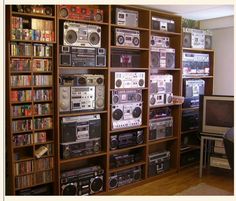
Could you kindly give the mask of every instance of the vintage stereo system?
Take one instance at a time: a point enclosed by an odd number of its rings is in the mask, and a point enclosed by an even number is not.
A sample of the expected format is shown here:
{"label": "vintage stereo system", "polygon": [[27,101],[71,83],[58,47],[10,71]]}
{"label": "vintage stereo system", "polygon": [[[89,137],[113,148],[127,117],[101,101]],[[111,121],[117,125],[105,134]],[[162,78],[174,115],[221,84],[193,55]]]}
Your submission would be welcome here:
{"label": "vintage stereo system", "polygon": [[20,12],[32,14],[36,14],[47,15],[52,16],[53,12],[52,7],[50,6],[34,5],[17,5],[17,12]]}
{"label": "vintage stereo system", "polygon": [[142,144],[143,144],[144,140],[144,135],[143,130],[137,130],[139,131],[135,131],[113,135],[110,138],[110,149],[113,150],[120,149],[137,145]]}
{"label": "vintage stereo system", "polygon": [[72,46],[60,46],[60,65],[62,66],[85,67],[96,67],[94,66],[102,67],[106,66],[106,49],[104,48],[97,48],[89,47],[91,48]]}
{"label": "vintage stereo system", "polygon": [[68,171],[62,172],[60,178],[60,183],[61,195],[89,195],[94,194],[98,192],[103,191],[104,179],[104,170],[99,166],[91,166],[89,167],[81,168]]}
{"label": "vintage stereo system", "polygon": [[109,180],[109,188],[112,189],[129,184],[141,180],[142,174],[142,170],[141,166],[136,166],[138,167],[128,169],[126,170],[121,171],[111,174]]}
{"label": "vintage stereo system", "polygon": [[139,14],[138,11],[124,9],[120,8],[116,8],[116,24],[119,25],[127,26],[132,27],[138,27]]}
{"label": "vintage stereo system", "polygon": [[140,67],[141,60],[141,56],[139,51],[120,50],[119,50],[112,50],[111,53],[111,66],[114,67],[133,67],[137,68]]}
{"label": "vintage stereo system", "polygon": [[123,154],[113,154],[110,158],[110,168],[116,168],[131,164],[137,162],[141,160],[141,158],[140,153],[127,153]]}
{"label": "vintage stereo system", "polygon": [[183,47],[190,48],[208,49],[212,49],[212,32],[208,30],[193,29],[189,28],[183,28]]}
{"label": "vintage stereo system", "polygon": [[161,107],[159,108],[151,109],[149,115],[149,119],[154,119],[166,117],[171,116],[171,110],[172,112],[171,108],[167,107]]}
{"label": "vintage stereo system", "polygon": [[59,14],[61,18],[71,19],[80,20],[92,21],[99,22],[103,22],[103,10],[99,9],[91,8],[81,7],[77,5],[60,5],[59,8]]}
{"label": "vintage stereo system", "polygon": [[136,30],[124,29],[119,28],[115,28],[115,33],[114,31],[115,37],[114,36],[115,41],[115,45],[117,46],[121,46],[136,47],[140,47],[140,32]]}
{"label": "vintage stereo system", "polygon": [[151,59],[150,64],[151,68],[175,68],[175,49],[169,48],[158,48],[152,47],[151,50]]}
{"label": "vintage stereo system", "polygon": [[98,152],[101,150],[101,121],[100,116],[101,115],[98,114],[94,115],[79,116],[71,117],[66,117],[62,118],[61,123],[61,158],[64,159],[72,158],[74,157],[86,155]]}
{"label": "vintage stereo system", "polygon": [[172,137],[173,135],[173,117],[171,116],[167,116],[169,117],[165,117],[154,119],[149,120],[149,140],[156,140],[168,137]]}
{"label": "vintage stereo system", "polygon": [[199,128],[199,111],[197,110],[186,110],[182,112],[182,124],[181,131],[185,131],[197,129]]}
{"label": "vintage stereo system", "polygon": [[136,102],[141,102],[142,100],[142,90],[140,89],[126,89],[122,90],[113,90],[112,93],[112,104],[120,104]]}
{"label": "vintage stereo system", "polygon": [[112,126],[112,130],[124,128],[133,127],[142,125],[142,111],[143,103],[141,102],[133,102],[135,103],[118,104],[114,104],[111,106],[112,116],[112,123],[111,121]]}
{"label": "vintage stereo system", "polygon": [[154,106],[164,104],[171,104],[173,101],[173,95],[172,91],[173,85],[173,76],[169,74],[165,74],[167,75],[151,75],[150,78],[150,97],[149,101],[150,106]]}
{"label": "vintage stereo system", "polygon": [[194,76],[208,76],[210,72],[210,65],[209,54],[203,53],[199,53],[183,52],[183,77]]}
{"label": "vintage stereo system", "polygon": [[105,101],[104,96],[105,92],[104,79],[104,75],[100,75],[84,74],[85,75],[71,76],[62,76],[60,77],[61,85],[59,89],[59,95],[60,93],[59,100],[60,100],[59,109],[60,112],[87,111],[92,110],[103,110],[105,105],[104,103]]}
{"label": "vintage stereo system", "polygon": [[148,175],[149,177],[154,176],[161,173],[162,172],[168,170],[170,167],[170,151],[165,151],[161,152],[156,152],[152,153],[148,156],[149,158],[149,168]]}
{"label": "vintage stereo system", "polygon": [[184,82],[184,91],[183,89],[185,99],[183,105],[184,108],[197,107],[199,106],[199,97],[200,95],[204,95],[205,87],[205,81],[201,79],[185,79]]}
{"label": "vintage stereo system", "polygon": [[151,47],[162,48],[169,48],[170,46],[170,39],[169,37],[165,37],[153,35],[151,35],[150,45]]}
{"label": "vintage stereo system", "polygon": [[156,30],[165,31],[171,32],[175,32],[175,22],[172,20],[167,19],[163,19],[156,17],[152,17],[152,29]]}
{"label": "vintage stereo system", "polygon": [[122,88],[144,88],[145,86],[145,72],[115,72],[115,89]]}
{"label": "vintage stereo system", "polygon": [[96,47],[100,48],[101,46],[101,27],[96,25],[86,24],[77,23],[71,22],[64,22],[64,28],[63,26],[64,31],[63,40],[63,45],[73,46],[88,47]]}

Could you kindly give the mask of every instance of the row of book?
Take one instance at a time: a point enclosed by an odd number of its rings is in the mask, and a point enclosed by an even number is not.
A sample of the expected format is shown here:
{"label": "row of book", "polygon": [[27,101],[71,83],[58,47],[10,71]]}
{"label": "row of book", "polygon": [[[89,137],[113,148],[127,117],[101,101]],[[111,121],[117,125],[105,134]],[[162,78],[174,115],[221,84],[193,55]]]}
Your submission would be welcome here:
{"label": "row of book", "polygon": [[12,106],[12,113],[13,117],[31,116],[32,115],[46,115],[51,114],[52,110],[52,105],[49,103],[43,103],[41,104],[37,104],[33,105],[33,108],[31,104],[20,105],[16,105]]}
{"label": "row of book", "polygon": [[48,129],[52,128],[53,124],[53,121],[51,117],[46,117],[44,118],[36,118],[32,120],[33,119],[24,119],[16,120],[12,121],[12,130],[14,133],[19,132],[25,132],[33,130],[33,128],[36,129]]}
{"label": "row of book", "polygon": [[29,186],[41,184],[51,182],[53,179],[53,174],[52,170],[48,170],[46,171],[38,172],[34,174],[32,174],[21,176],[17,176],[15,179],[15,188],[19,189],[29,187]]}
{"label": "row of book", "polygon": [[11,77],[11,86],[13,87],[28,86],[35,85],[33,86],[38,86],[38,85],[42,86],[46,85],[47,86],[52,85],[52,75],[34,75],[33,77],[30,75],[14,75],[12,76]]}
{"label": "row of book", "polygon": [[37,89],[33,90],[12,90],[10,95],[11,101],[15,102],[19,102],[36,101],[50,101],[52,100],[52,96],[53,94],[52,89]]}
{"label": "row of book", "polygon": [[43,132],[38,132],[26,134],[22,134],[14,135],[13,138],[13,145],[15,146],[19,146],[30,145],[34,143],[36,144],[39,143],[46,143],[50,137],[51,136],[47,136],[47,132],[45,131],[41,131]]}

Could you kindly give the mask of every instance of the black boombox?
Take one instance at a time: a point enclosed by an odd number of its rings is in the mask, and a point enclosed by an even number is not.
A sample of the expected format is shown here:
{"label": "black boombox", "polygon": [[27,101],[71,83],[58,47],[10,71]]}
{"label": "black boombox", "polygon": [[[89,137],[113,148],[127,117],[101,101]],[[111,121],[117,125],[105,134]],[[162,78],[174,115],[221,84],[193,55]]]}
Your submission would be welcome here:
{"label": "black boombox", "polygon": [[157,140],[159,139],[173,136],[173,117],[171,116],[167,116],[169,117],[164,117],[155,119],[151,119],[149,122],[149,140]]}
{"label": "black boombox", "polygon": [[87,167],[68,171],[61,173],[60,182],[61,191],[61,195],[89,195],[94,194],[98,192],[103,191],[104,181],[104,170],[99,166],[89,166],[91,167]]}
{"label": "black boombox", "polygon": [[149,177],[154,176],[161,173],[162,172],[168,170],[170,167],[170,151],[164,151],[162,152],[155,152],[150,154],[149,157],[149,168],[148,175]]}
{"label": "black boombox", "polygon": [[143,130],[139,130],[137,131],[130,132],[126,133],[122,133],[117,135],[112,135],[110,138],[110,149],[112,150],[119,149],[127,147],[130,147],[138,144],[142,144],[144,141],[144,137]]}
{"label": "black boombox", "polygon": [[111,66],[114,67],[133,67],[137,68],[140,67],[140,63],[141,61],[140,56],[141,58],[140,52],[136,51],[122,50],[112,50],[111,55]]}
{"label": "black boombox", "polygon": [[199,127],[199,111],[197,110],[187,110],[182,112],[182,124],[181,131],[185,131],[194,129],[198,129]]}
{"label": "black boombox", "polygon": [[116,168],[131,164],[137,162],[141,160],[141,156],[140,153],[138,153],[134,152],[134,153],[117,154],[113,154],[110,158],[110,168]]}
{"label": "black boombox", "polygon": [[115,173],[111,174],[111,175],[109,179],[109,188],[112,189],[129,184],[141,180],[142,175],[142,171],[141,166],[137,166],[137,167],[129,169]]}
{"label": "black boombox", "polygon": [[61,125],[61,158],[64,159],[72,158],[74,157],[86,155],[98,152],[101,150],[101,121],[100,116],[101,115],[97,114],[95,115],[91,115],[71,117],[66,117],[62,118]]}
{"label": "black boombox", "polygon": [[183,108],[198,107],[199,105],[199,97],[200,95],[204,95],[205,87],[205,81],[201,79],[187,79],[185,80],[184,81],[184,91],[183,89],[185,99],[183,104]]}
{"label": "black boombox", "polygon": [[62,66],[66,66],[71,67],[69,66],[80,67],[94,67],[99,66],[97,67],[102,67],[106,66],[106,49],[104,48],[85,47],[69,46],[60,46],[60,65]]}
{"label": "black boombox", "polygon": [[165,31],[171,32],[175,32],[175,22],[172,20],[167,19],[163,19],[156,17],[152,17],[152,29],[156,30]]}

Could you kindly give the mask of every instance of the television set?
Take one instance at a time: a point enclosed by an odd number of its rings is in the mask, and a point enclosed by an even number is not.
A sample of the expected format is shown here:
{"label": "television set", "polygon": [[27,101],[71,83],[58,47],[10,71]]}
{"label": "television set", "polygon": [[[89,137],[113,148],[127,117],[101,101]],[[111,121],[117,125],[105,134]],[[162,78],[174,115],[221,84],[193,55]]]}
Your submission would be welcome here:
{"label": "television set", "polygon": [[212,95],[214,96],[203,96],[202,101],[202,132],[209,133],[222,134],[222,135],[228,131],[231,127],[234,127],[234,97],[232,96],[216,96]]}

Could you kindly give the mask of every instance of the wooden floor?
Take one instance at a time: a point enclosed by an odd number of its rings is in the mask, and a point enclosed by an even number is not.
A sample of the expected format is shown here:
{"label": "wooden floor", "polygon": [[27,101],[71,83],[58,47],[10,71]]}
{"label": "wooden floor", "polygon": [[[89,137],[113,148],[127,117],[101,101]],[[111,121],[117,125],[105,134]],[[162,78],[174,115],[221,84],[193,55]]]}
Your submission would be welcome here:
{"label": "wooden floor", "polygon": [[219,188],[234,194],[234,177],[232,173],[226,172],[221,170],[217,170],[211,169],[203,172],[203,177],[199,178],[199,166],[195,166],[184,169],[177,173],[161,178],[157,180],[140,186],[134,187],[128,190],[120,192],[115,195],[173,195],[186,189],[192,186],[194,186],[200,183],[205,183],[212,186]]}

